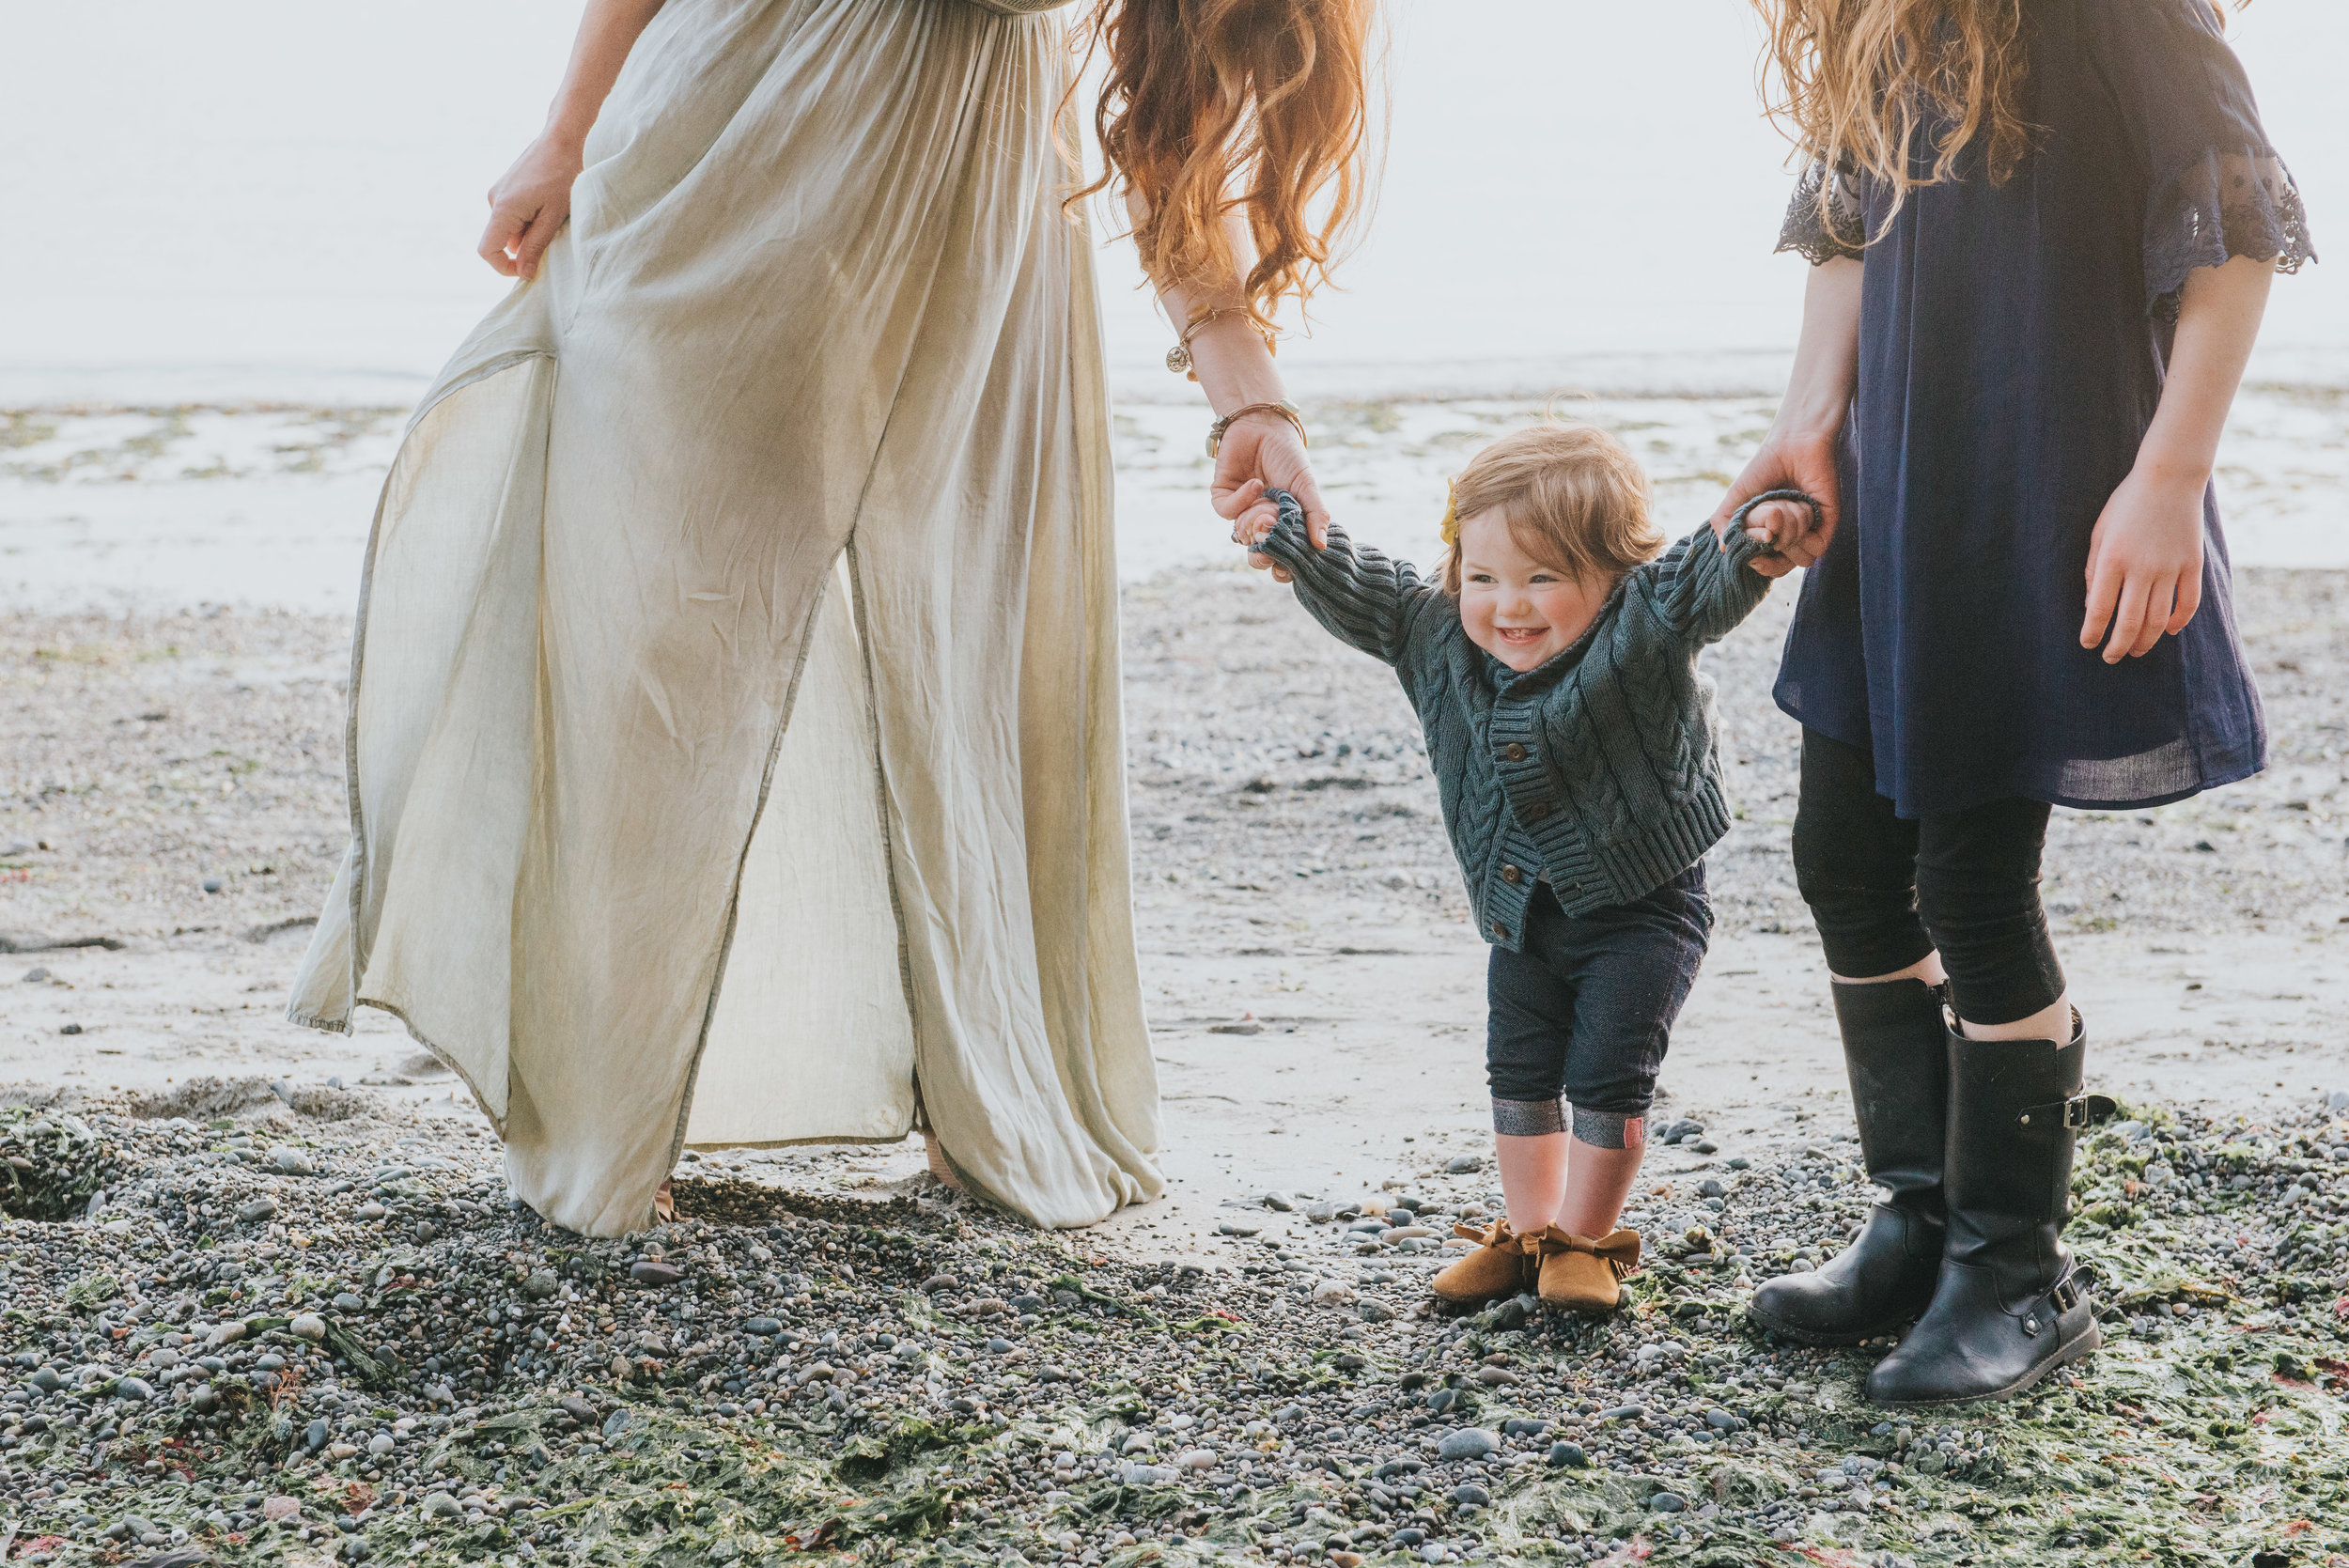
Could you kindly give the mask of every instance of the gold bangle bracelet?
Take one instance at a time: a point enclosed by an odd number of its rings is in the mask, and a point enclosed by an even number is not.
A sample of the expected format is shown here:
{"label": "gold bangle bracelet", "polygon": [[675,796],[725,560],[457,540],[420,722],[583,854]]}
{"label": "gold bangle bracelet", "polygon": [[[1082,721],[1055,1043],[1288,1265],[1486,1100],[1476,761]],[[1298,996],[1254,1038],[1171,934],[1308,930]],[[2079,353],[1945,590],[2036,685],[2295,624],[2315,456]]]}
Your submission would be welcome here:
{"label": "gold bangle bracelet", "polygon": [[[1170,372],[1185,374],[1194,383],[1198,379],[1190,348],[1192,338],[1214,321],[1225,316],[1249,314],[1236,307],[1210,310],[1191,320],[1182,332],[1178,342],[1165,355],[1165,364]],[[1268,353],[1277,357],[1277,336],[1251,318],[1250,326],[1265,343]]]}
{"label": "gold bangle bracelet", "polygon": [[1218,419],[1210,426],[1206,440],[1206,452],[1211,459],[1219,455],[1221,442],[1230,426],[1248,414],[1261,412],[1274,413],[1285,419],[1297,429],[1301,444],[1310,447],[1310,439],[1302,423],[1301,411],[1293,400],[1283,399],[1277,402],[1258,402],[1247,404]]}

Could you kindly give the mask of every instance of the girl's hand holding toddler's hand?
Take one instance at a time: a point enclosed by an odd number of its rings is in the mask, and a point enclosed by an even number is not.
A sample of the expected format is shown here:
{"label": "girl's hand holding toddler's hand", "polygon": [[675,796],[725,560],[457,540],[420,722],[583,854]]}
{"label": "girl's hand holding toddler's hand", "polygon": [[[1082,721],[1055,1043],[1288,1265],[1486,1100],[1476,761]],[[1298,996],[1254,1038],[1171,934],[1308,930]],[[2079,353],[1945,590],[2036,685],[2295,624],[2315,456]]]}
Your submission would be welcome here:
{"label": "girl's hand holding toddler's hand", "polygon": [[1809,508],[1787,503],[1769,503],[1749,515],[1748,523],[1764,522],[1775,553],[1752,560],[1752,568],[1764,576],[1775,578],[1815,563],[1825,552],[1840,519],[1834,430],[1774,431],[1730,488],[1710,521],[1718,536],[1724,536],[1737,508],[1753,496],[1777,489],[1797,489],[1819,499],[1822,518],[1814,529]]}
{"label": "girl's hand holding toddler's hand", "polygon": [[2149,652],[2166,632],[2173,635],[2187,627],[2200,607],[2203,553],[2203,502],[2208,474],[2189,469],[2172,471],[2140,462],[2109,498],[2092,532],[2086,567],[2087,606],[2079,641],[2084,648],[2104,643],[2103,660],[2109,665]]}

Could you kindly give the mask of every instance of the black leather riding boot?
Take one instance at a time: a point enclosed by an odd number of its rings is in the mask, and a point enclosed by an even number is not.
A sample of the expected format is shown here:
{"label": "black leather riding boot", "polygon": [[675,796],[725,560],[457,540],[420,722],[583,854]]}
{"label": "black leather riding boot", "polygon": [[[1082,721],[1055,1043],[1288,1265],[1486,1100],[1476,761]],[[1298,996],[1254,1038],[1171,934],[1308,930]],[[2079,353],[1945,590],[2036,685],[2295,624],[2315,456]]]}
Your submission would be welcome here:
{"label": "black leather riding boot", "polygon": [[1766,1281],[1753,1295],[1748,1312],[1757,1324],[1802,1343],[1846,1344],[1892,1331],[1920,1316],[1932,1298],[1943,1250],[1943,1169],[1949,1066],[1940,990],[1919,980],[1900,980],[1832,986],[1865,1164],[1871,1178],[1890,1195],[1875,1205],[1857,1240],[1820,1268]]}
{"label": "black leather riding boot", "polygon": [[2005,1397],[2027,1389],[2050,1372],[2091,1353],[2101,1343],[2092,1303],[2061,1234],[2067,1216],[2076,1132],[2112,1111],[2110,1099],[2082,1094],[2086,1035],[2075,1013],[2073,1038],[2061,1048],[2050,1040],[1973,1040],[1950,1032],[1951,1091],[1946,1170],[1947,1243],[1931,1307],[1906,1338],[1874,1370],[1868,1384],[1869,1398],[1884,1405],[1938,1405]]}

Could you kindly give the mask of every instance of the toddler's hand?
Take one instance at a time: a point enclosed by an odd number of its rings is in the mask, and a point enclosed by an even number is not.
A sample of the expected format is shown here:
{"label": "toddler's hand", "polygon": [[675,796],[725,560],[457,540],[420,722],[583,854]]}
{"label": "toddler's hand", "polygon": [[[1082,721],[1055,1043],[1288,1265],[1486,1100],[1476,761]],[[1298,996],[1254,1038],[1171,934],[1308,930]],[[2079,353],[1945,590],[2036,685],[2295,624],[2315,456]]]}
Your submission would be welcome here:
{"label": "toddler's hand", "polygon": [[1278,505],[1267,497],[1267,486],[1262,479],[1249,479],[1234,494],[1233,500],[1240,508],[1232,524],[1232,537],[1234,541],[1250,547],[1249,563],[1254,568],[1271,570],[1276,580],[1284,582],[1291,581],[1291,574],[1272,559],[1255,549],[1267,538],[1278,522],[1280,515]]}
{"label": "toddler's hand", "polygon": [[1760,505],[1746,516],[1745,531],[1750,537],[1766,546],[1769,553],[1781,553],[1784,546],[1799,538],[1809,530],[1812,520],[1809,508],[1797,502],[1778,501]]}

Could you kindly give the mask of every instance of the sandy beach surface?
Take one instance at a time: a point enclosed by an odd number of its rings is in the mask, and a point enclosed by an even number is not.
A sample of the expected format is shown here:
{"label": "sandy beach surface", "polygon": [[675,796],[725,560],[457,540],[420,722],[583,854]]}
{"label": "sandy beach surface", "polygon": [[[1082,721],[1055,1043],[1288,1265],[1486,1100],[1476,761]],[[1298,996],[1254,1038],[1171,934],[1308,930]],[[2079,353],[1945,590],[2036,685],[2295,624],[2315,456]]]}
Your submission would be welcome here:
{"label": "sandy beach surface", "polygon": [[[1438,1312],[1424,1281],[1496,1208],[1482,1071],[1483,968],[1414,727],[1389,672],[1320,633],[1278,584],[1241,567],[1200,517],[1190,410],[1134,405],[1117,420],[1135,909],[1163,1089],[1167,1197],[1084,1232],[1039,1235],[939,1191],[911,1146],[692,1152],[679,1172],[681,1220],[606,1242],[555,1233],[506,1198],[495,1141],[453,1079],[381,1014],[338,1038],[285,1024],[282,1000],[344,842],[348,607],[368,504],[400,422],[385,409],[32,410],[0,416],[0,1559],[13,1564],[777,1563],[798,1559],[1100,1568],[1490,1561],[2011,1563],[2161,1550],[2190,1563],[2317,1561],[2349,1546],[2349,1473],[2326,1457],[2349,1369],[2337,1301],[2349,1300],[2349,572],[2334,569],[2349,400],[2274,388],[2247,399],[2231,440],[2241,626],[2269,711],[2272,766],[2257,779],[2154,812],[2056,814],[2046,897],[2093,1044],[2091,1081],[2128,1106],[2082,1153],[2072,1236],[2096,1272],[2105,1350],[2015,1405],[1884,1418],[1860,1392],[1874,1353],[1779,1345],[1739,1316],[1756,1282],[1829,1256],[1867,1209],[1819,959],[1788,869],[1797,735],[1767,697],[1791,595],[1783,590],[1712,655],[1737,824],[1709,864],[1719,930],[1665,1069],[1654,1146],[1626,1219],[1647,1240],[1622,1313],[1586,1323],[1521,1297]],[[1357,536],[1424,555],[1430,494],[1466,449],[1540,404],[1408,401],[1316,406],[1317,458]],[[1763,398],[1579,398],[1574,408],[1641,443],[1667,515],[1695,520],[1769,416]]]}
{"label": "sandy beach surface", "polygon": [[[1227,1202],[1265,1190],[1374,1190],[1486,1143],[1482,1051],[1484,945],[1471,931],[1411,719],[1387,670],[1323,635],[1269,578],[1229,565],[1171,569],[1127,588],[1125,612],[1136,903],[1150,1016],[1162,1064],[1171,1198],[1112,1221],[1142,1249],[1194,1247]],[[213,1076],[367,1085],[462,1120],[462,1093],[380,1014],[342,1038],[288,1026],[277,1012],[344,840],[343,691],[349,623],[337,616],[224,610],[130,614],[15,613],[1,621],[0,933],[20,956],[0,995],[0,1080],[99,1093]],[[2092,1079],[2112,1094],[2227,1111],[2297,1104],[2349,1084],[2349,602],[2343,573],[2252,568],[2242,573],[2240,616],[2272,725],[2272,767],[2257,779],[2155,812],[2056,814],[2045,896],[2092,1039]],[[1737,826],[1709,863],[1719,930],[1664,1071],[1662,1114],[1696,1116],[1739,1141],[1781,1142],[1846,1129],[1825,977],[1787,862],[1797,733],[1766,696],[1791,596],[1782,589],[1707,660],[1718,683]],[[904,1174],[914,1157],[903,1150],[839,1156],[861,1173]]]}

